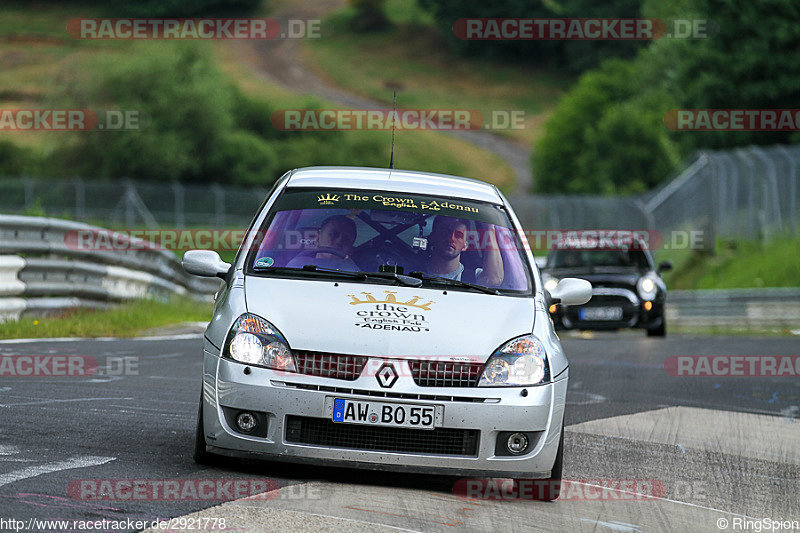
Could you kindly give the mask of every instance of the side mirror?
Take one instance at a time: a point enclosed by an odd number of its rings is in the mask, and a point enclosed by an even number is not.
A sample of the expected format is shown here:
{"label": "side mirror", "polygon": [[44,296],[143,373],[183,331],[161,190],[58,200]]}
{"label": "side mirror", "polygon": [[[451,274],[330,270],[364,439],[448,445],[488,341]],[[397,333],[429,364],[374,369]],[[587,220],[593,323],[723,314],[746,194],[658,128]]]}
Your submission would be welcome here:
{"label": "side mirror", "polygon": [[550,293],[551,297],[553,303],[560,303],[566,305],[581,305],[589,301],[592,295],[592,288],[591,283],[585,280],[576,278],[563,278]]}
{"label": "side mirror", "polygon": [[668,271],[673,269],[673,263],[670,261],[666,260],[659,263],[657,270],[658,273]]}
{"label": "side mirror", "polygon": [[224,279],[231,266],[229,263],[223,261],[217,252],[210,250],[189,250],[183,255],[182,265],[185,271],[190,274],[206,277],[219,277]]}

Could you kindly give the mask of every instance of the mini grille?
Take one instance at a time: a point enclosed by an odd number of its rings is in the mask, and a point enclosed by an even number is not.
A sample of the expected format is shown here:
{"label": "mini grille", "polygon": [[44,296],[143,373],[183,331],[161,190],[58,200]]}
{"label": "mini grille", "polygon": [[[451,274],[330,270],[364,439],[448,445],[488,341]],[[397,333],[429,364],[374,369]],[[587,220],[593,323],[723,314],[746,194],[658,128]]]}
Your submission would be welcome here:
{"label": "mini grille", "polygon": [[298,369],[298,373],[302,374],[353,381],[359,377],[369,357],[363,356],[336,354],[327,354],[318,352],[304,351],[295,351],[294,354]]}
{"label": "mini grille", "polygon": [[336,423],[326,419],[306,417],[286,416],[286,441],[290,443],[374,451],[443,455],[477,456],[480,431],[468,429],[442,428],[428,430]]}
{"label": "mini grille", "polygon": [[409,362],[413,378],[418,386],[425,387],[475,387],[484,367],[484,363],[465,363],[430,360],[413,360]]}

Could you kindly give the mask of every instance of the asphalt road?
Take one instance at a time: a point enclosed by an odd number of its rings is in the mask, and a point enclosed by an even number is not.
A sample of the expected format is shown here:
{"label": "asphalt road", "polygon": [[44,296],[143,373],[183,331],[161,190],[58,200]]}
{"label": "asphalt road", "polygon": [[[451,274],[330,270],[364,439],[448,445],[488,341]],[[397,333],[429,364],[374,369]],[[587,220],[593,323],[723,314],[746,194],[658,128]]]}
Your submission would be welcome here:
{"label": "asphalt road", "polygon": [[[470,531],[500,530],[677,531],[719,531],[717,520],[724,519],[732,530],[736,520],[800,520],[800,381],[796,378],[683,378],[667,375],[663,363],[671,355],[799,355],[800,338],[767,338],[671,336],[664,340],[633,333],[562,338],[571,363],[565,441],[565,478],[575,480],[579,491],[555,503],[470,500],[453,496],[453,478],[388,474],[226,460],[221,467],[200,468],[191,459],[201,368],[199,337],[155,340],[82,340],[59,342],[0,343],[0,355],[79,355],[95,357],[101,372],[87,377],[0,377],[0,530],[14,530],[8,519],[22,520],[28,529],[28,520],[151,520],[185,516],[228,517],[225,531],[353,530]],[[81,480],[165,480],[169,479],[267,479],[283,488],[270,499],[221,504],[217,501],[92,500],[80,496]],[[594,500],[587,489],[599,480],[646,480],[663,489],[659,499],[635,497],[642,485]],[[196,522],[193,529],[213,530],[211,522]],[[50,530],[75,531],[74,526]]]}

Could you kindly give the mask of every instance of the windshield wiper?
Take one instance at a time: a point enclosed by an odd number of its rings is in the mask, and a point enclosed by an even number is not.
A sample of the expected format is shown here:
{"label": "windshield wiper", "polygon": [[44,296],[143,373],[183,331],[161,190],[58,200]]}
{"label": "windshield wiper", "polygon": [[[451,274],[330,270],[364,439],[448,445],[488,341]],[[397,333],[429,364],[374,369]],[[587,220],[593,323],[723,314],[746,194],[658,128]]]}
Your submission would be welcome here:
{"label": "windshield wiper", "polygon": [[322,269],[313,265],[306,265],[301,268],[299,267],[267,267],[253,266],[252,270],[256,272],[296,273],[327,274],[332,274],[339,275],[350,278],[366,279],[366,276],[362,273],[350,271],[334,269]]}
{"label": "windshield wiper", "polygon": [[350,271],[330,268],[319,267],[315,265],[309,264],[301,268],[287,267],[253,267],[253,270],[259,272],[267,272],[294,273],[305,272],[323,274],[331,274],[343,276],[351,278],[365,280],[369,278],[389,279],[393,279],[406,286],[417,287],[422,286],[422,281],[417,278],[389,272],[378,272]]}
{"label": "windshield wiper", "polygon": [[501,293],[498,289],[454,279],[437,276],[431,276],[419,271],[415,271],[408,274],[411,276],[422,281],[427,281],[451,286],[466,287],[486,293],[496,295],[501,295]]}

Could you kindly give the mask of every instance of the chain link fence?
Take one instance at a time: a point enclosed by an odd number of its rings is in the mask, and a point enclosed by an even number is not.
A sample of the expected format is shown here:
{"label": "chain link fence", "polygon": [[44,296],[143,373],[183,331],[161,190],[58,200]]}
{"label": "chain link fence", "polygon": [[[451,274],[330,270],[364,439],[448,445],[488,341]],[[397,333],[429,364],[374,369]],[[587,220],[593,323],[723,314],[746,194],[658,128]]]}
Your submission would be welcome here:
{"label": "chain link fence", "polygon": [[[797,210],[800,175],[800,145],[796,146],[749,147],[726,151],[700,151],[682,172],[662,187],[640,197],[565,196],[539,195],[516,197],[510,199],[525,229],[540,230],[622,229],[633,230],[656,230],[662,233],[687,230],[703,231],[704,241],[713,247],[716,237],[736,239],[766,240],[777,234],[797,235],[800,224]],[[268,192],[266,188],[238,188],[215,185],[190,185],[134,183],[129,181],[103,182],[80,179],[38,180],[28,178],[0,179],[0,213],[41,214],[116,227],[169,227],[242,228],[248,224]]]}
{"label": "chain link fence", "polygon": [[268,192],[267,188],[237,188],[214,185],[153,184],[128,181],[96,181],[79,178],[42,180],[27,178],[0,179],[0,214],[15,214],[44,215],[114,227],[145,227],[150,228],[169,227],[240,228],[249,224]]}
{"label": "chain link fence", "polygon": [[694,162],[679,176],[652,195],[645,203],[645,208],[651,215],[659,231],[665,232],[689,227],[704,231],[712,244],[715,237],[735,239],[767,240],[776,235],[797,235],[800,224],[797,207],[800,176],[800,146],[782,146],[760,147],[752,146],[728,151],[709,151],[699,153]]}

